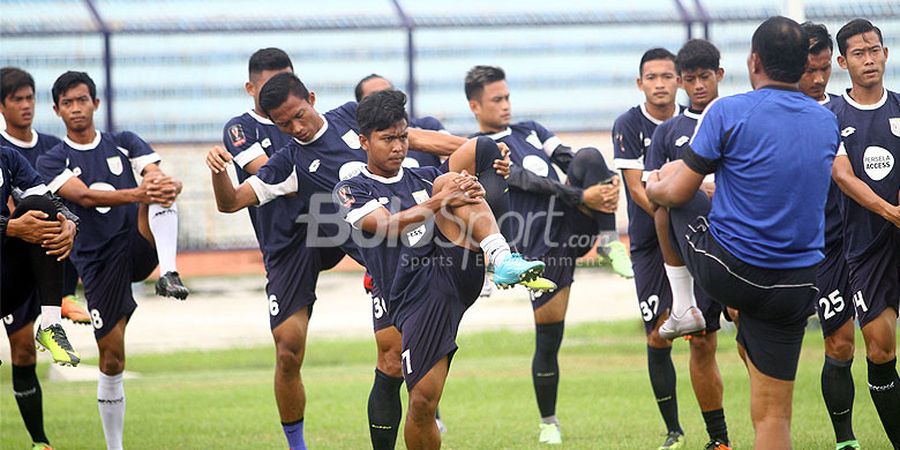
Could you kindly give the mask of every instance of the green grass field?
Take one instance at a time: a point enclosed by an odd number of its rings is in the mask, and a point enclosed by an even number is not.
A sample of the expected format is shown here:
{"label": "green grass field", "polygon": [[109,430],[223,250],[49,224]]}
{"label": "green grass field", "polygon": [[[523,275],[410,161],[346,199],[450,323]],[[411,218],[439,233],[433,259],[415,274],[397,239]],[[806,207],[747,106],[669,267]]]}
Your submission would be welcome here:
{"label": "green grass field", "polygon": [[[130,449],[286,449],[272,394],[273,351],[270,347],[226,351],[188,352],[130,357],[127,367],[141,378],[126,381],[127,407],[125,445]],[[568,329],[561,354],[561,382],[558,415],[563,427],[564,449],[656,449],[665,431],[652,395],[647,374],[643,330],[638,322],[582,325]],[[449,431],[444,437],[444,449],[512,449],[537,448],[538,415],[530,379],[530,360],[534,336],[527,332],[488,332],[463,336],[440,407]],[[303,373],[308,397],[306,425],[307,442],[316,449],[365,449],[368,445],[366,403],[372,379],[374,344],[369,340],[311,340]],[[104,443],[96,405],[96,382],[60,383],[43,382],[46,428],[57,449],[101,449]],[[796,449],[833,449],[831,426],[821,398],[819,382],[823,346],[819,331],[808,331],[795,391],[793,433]],[[735,351],[733,334],[723,332],[720,338],[719,363],[725,380],[725,413],[735,448],[752,448],[752,430],[748,408],[749,392],[747,374]],[[864,353],[859,352],[853,369],[857,390],[854,419],[857,436],[866,450],[890,448],[866,389]],[[679,372],[678,389],[682,425],[687,433],[688,448],[701,448],[706,440],[705,428],[690,387],[686,342],[678,341],[673,355]],[[29,442],[11,393],[9,364],[0,368],[0,449],[26,449]]]}

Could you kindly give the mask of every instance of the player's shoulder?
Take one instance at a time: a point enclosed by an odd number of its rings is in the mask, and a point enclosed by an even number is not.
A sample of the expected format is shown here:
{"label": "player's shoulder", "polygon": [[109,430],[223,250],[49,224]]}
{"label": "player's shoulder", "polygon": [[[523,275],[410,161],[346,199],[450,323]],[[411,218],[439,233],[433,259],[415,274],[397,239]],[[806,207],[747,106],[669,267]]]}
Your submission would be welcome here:
{"label": "player's shoulder", "polygon": [[410,176],[426,181],[431,182],[444,173],[437,167],[429,166],[425,166],[423,167],[415,167],[405,168],[404,171]]}
{"label": "player's shoulder", "polygon": [[424,129],[425,130],[440,131],[444,130],[444,126],[437,118],[430,116],[423,116],[421,117],[410,118],[409,125],[414,128]]}
{"label": "player's shoulder", "polygon": [[45,148],[49,150],[62,142],[62,140],[54,135],[38,132],[36,132],[38,136],[38,142]]}
{"label": "player's shoulder", "polygon": [[643,114],[642,114],[640,106],[637,105],[630,108],[621,114],[615,119],[613,128],[618,129],[624,126],[631,126],[639,124]]}
{"label": "player's shoulder", "polygon": [[341,118],[345,120],[349,119],[355,121],[356,119],[356,112],[358,103],[354,101],[349,101],[335,108],[330,110],[325,113],[326,116],[337,117]]}
{"label": "player's shoulder", "polygon": [[256,125],[254,124],[258,122],[247,112],[241,114],[233,117],[226,122],[223,128],[226,130],[234,126],[250,127]]}

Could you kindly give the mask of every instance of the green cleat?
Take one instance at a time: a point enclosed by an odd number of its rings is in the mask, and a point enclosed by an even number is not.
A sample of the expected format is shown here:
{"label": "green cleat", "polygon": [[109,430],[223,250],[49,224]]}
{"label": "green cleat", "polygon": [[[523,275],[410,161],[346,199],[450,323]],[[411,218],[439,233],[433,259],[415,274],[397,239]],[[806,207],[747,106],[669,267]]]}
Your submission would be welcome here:
{"label": "green cleat", "polygon": [[836,450],[858,450],[862,448],[857,440],[850,440],[842,442],[836,444]]}
{"label": "green cleat", "polygon": [[33,443],[32,450],[53,450],[53,449],[49,444],[43,443]]}
{"label": "green cleat", "polygon": [[666,439],[662,445],[657,450],[671,450],[680,449],[684,447],[685,440],[683,433],[677,431],[673,431],[666,434]]}
{"label": "green cleat", "polygon": [[553,445],[558,445],[562,443],[561,434],[560,428],[558,424],[552,423],[540,423],[540,433],[539,442],[541,443]]}
{"label": "green cleat", "polygon": [[39,329],[36,335],[37,349],[41,351],[49,351],[55,363],[65,366],[76,366],[80,363],[80,358],[78,354],[72,347],[68,340],[65,332],[60,324],[54,324],[45,329]]}
{"label": "green cleat", "polygon": [[632,263],[626,248],[622,242],[618,241],[613,241],[604,248],[605,253],[614,272],[625,278],[634,278],[634,273],[632,267]]}
{"label": "green cleat", "polygon": [[529,281],[525,281],[521,283],[523,286],[532,291],[541,292],[554,292],[557,288],[557,284],[551,280],[542,277],[538,277],[534,279]]}

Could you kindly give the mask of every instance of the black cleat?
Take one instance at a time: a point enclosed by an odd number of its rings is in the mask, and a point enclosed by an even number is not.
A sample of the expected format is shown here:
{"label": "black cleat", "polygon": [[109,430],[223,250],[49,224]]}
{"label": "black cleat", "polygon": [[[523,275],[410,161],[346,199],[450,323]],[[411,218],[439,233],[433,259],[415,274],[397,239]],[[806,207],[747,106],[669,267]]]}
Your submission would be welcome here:
{"label": "black cleat", "polygon": [[155,286],[155,291],[157,295],[165,297],[172,297],[181,300],[185,300],[190,293],[189,289],[184,286],[177,272],[168,272],[160,277]]}

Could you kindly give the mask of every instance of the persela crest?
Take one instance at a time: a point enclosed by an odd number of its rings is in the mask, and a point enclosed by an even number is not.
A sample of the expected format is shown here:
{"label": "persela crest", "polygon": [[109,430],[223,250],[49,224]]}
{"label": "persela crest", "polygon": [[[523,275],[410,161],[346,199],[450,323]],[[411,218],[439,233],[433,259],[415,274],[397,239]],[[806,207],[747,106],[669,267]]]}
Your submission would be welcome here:
{"label": "persela crest", "polygon": [[900,117],[896,117],[898,118],[890,118],[889,120],[891,131],[895,136],[900,137]]}

